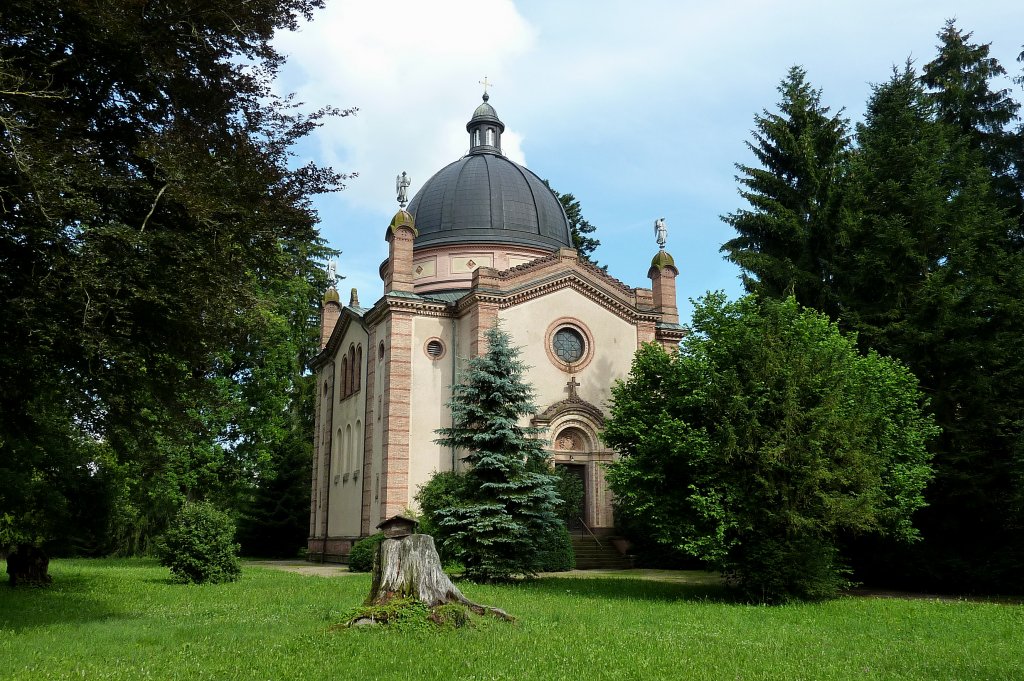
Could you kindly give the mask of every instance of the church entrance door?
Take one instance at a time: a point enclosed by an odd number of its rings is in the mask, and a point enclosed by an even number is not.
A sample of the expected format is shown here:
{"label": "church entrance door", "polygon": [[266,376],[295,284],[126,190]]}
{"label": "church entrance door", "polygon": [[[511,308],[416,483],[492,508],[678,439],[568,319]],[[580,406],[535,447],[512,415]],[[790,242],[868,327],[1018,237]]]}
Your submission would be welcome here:
{"label": "church entrance door", "polygon": [[583,520],[587,507],[586,465],[582,464],[557,463],[556,467],[563,469],[573,477],[579,481],[579,486],[583,493],[576,498],[578,499],[577,508],[571,509],[573,513],[569,516],[568,525],[568,529],[570,533],[583,532]]}

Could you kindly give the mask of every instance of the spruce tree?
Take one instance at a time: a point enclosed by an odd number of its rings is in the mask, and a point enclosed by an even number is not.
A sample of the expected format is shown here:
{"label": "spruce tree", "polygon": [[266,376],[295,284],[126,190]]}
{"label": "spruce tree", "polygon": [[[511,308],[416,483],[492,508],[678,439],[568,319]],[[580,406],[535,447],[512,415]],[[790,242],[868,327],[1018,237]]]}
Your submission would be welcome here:
{"label": "spruce tree", "polygon": [[550,533],[558,523],[555,511],[558,503],[554,476],[543,472],[546,456],[543,441],[537,437],[543,429],[519,425],[520,417],[535,413],[531,386],[524,379],[526,367],[518,358],[520,351],[511,344],[509,335],[496,325],[486,332],[487,351],[471,359],[461,382],[454,386],[451,402],[452,426],[438,430],[437,444],[456,447],[468,453],[462,459],[470,465],[461,502],[437,512],[436,521],[449,555],[462,562],[467,576],[477,581],[505,580],[515,575],[534,575],[540,568],[539,540]]}
{"label": "spruce tree", "polygon": [[782,97],[776,113],[766,110],[755,118],[754,141],[745,143],[760,163],[759,167],[737,164],[741,195],[751,206],[723,217],[740,234],[722,247],[727,259],[742,267],[745,290],[772,298],[781,298],[792,292],[800,302],[834,315],[837,310],[835,256],[846,242],[851,213],[845,181],[849,147],[849,122],[838,114],[829,116],[829,108],[821,104],[821,92],[811,87],[802,68],[794,65],[778,88]]}
{"label": "spruce tree", "polygon": [[1014,229],[993,187],[992,174],[968,134],[942,117],[940,105],[927,93],[909,64],[873,90],[863,125],[858,126],[857,178],[864,194],[863,220],[852,242],[853,264],[843,302],[843,325],[859,333],[860,344],[906,361],[929,395],[936,420],[943,430],[935,445],[936,480],[927,492],[929,505],[922,513],[923,552],[901,563],[932,571],[915,577],[932,580],[931,587],[1008,588],[1007,581],[1024,563],[1024,543],[1019,538],[1021,473],[1022,419],[1024,408],[1019,392],[1024,315],[1019,299],[1024,263],[1010,236]]}
{"label": "spruce tree", "polygon": [[938,35],[940,41],[936,58],[924,66],[920,81],[929,89],[928,96],[935,103],[937,119],[952,126],[966,139],[970,148],[981,152],[985,165],[992,171],[995,188],[1005,206],[1019,217],[1023,207],[1020,189],[1014,181],[1012,168],[1019,157],[1021,135],[1007,128],[1017,117],[1019,104],[1012,99],[1010,89],[997,86],[997,79],[1002,79],[1008,74],[998,60],[990,56],[990,44],[971,43],[972,33],[965,33],[956,27],[955,20],[949,19]]}

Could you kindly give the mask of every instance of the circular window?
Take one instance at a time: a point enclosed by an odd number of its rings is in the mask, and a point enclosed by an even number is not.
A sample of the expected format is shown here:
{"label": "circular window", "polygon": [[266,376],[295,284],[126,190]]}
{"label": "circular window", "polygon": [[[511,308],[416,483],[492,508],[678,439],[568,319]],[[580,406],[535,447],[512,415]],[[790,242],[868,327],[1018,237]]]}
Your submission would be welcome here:
{"label": "circular window", "polygon": [[546,353],[552,362],[562,370],[575,372],[587,366],[593,357],[594,351],[593,337],[588,328],[577,319],[565,317],[555,321],[549,326],[545,336]]}
{"label": "circular window", "polygon": [[425,352],[431,360],[439,360],[445,355],[445,347],[442,341],[436,338],[432,338],[427,341],[424,347]]}
{"label": "circular window", "polygon": [[585,341],[582,335],[574,329],[569,327],[564,327],[556,331],[552,340],[553,349],[557,357],[564,362],[569,363],[576,363],[584,356]]}

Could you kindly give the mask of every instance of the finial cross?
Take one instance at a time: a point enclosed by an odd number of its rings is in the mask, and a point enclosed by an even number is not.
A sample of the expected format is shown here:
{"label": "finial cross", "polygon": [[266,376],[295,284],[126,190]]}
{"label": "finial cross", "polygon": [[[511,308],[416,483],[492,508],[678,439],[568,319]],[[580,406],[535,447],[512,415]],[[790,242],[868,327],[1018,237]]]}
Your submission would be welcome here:
{"label": "finial cross", "polygon": [[577,389],[580,385],[580,384],[573,375],[567,383],[567,388],[569,395],[569,399],[578,399]]}
{"label": "finial cross", "polygon": [[484,86],[484,94],[487,94],[487,91],[488,87],[493,87],[493,83],[489,82],[487,78],[487,76],[485,76],[483,80],[479,81],[478,82]]}

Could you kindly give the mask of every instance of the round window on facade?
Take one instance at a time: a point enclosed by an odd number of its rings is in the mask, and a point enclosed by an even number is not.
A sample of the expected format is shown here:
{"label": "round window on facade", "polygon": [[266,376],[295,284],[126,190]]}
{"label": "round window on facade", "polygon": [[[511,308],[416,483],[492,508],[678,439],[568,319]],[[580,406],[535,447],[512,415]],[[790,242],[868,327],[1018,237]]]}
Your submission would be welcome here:
{"label": "round window on facade", "polygon": [[546,335],[546,351],[551,361],[563,371],[577,371],[588,365],[593,357],[593,340],[590,331],[578,320],[566,317],[555,321],[549,326]]}
{"label": "round window on facade", "polygon": [[423,348],[430,359],[435,361],[441,359],[445,354],[445,347],[442,341],[436,338],[429,339]]}
{"label": "round window on facade", "polygon": [[570,364],[577,363],[584,356],[585,346],[585,340],[582,335],[576,330],[570,327],[563,327],[556,331],[552,340],[553,350],[556,356],[562,361]]}

